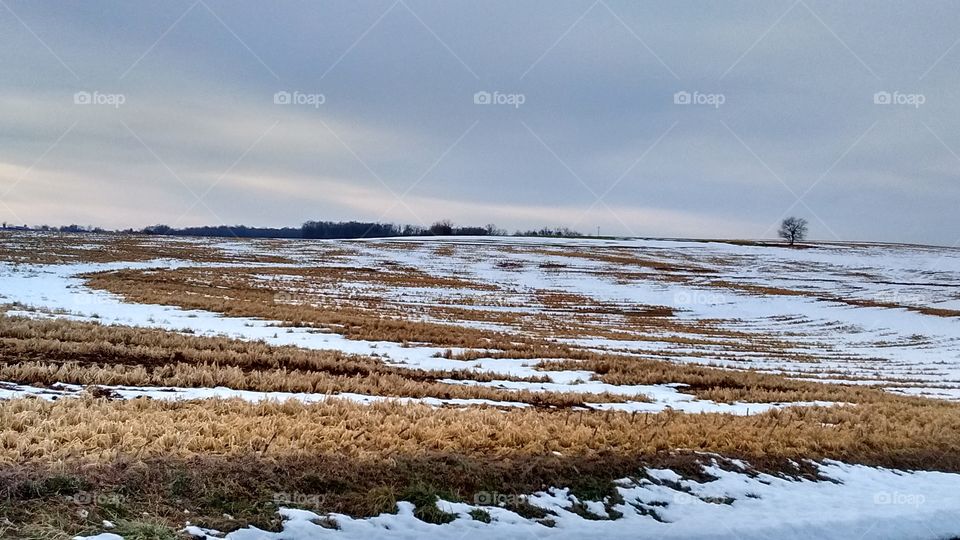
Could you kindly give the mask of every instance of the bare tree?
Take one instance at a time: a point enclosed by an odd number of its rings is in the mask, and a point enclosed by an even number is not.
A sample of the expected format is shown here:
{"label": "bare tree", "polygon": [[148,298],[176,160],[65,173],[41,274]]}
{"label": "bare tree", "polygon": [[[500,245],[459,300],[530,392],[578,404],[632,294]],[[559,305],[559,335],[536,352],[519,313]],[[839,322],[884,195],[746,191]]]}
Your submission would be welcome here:
{"label": "bare tree", "polygon": [[807,219],[794,217],[788,217],[782,221],[778,234],[782,238],[788,241],[791,246],[797,241],[801,241],[805,239],[808,227]]}
{"label": "bare tree", "polygon": [[507,232],[503,229],[501,229],[494,224],[488,224],[485,226],[486,234],[489,236],[506,236]]}
{"label": "bare tree", "polygon": [[448,236],[454,234],[454,226],[452,222],[448,218],[443,220],[439,221],[432,224],[429,230],[431,234],[439,236]]}

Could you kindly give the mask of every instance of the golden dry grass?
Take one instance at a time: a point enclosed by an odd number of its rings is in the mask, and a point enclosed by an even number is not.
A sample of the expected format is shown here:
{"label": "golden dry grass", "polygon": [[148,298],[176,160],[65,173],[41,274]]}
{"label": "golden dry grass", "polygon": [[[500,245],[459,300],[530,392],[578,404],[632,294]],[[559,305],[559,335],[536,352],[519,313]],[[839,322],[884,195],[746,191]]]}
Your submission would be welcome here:
{"label": "golden dry grass", "polygon": [[240,257],[189,238],[152,237],[111,234],[33,233],[25,234],[17,232],[0,231],[0,261],[35,264],[58,264],[84,262],[94,263],[142,261],[157,259],[179,259],[215,263],[243,261],[265,263],[278,263],[291,262],[284,258],[270,253],[269,246],[277,245],[276,241],[256,240],[264,248],[263,252],[256,252]]}
{"label": "golden dry grass", "polygon": [[[738,360],[759,354],[795,362],[817,362],[816,356],[803,352],[803,342],[721,328],[706,321],[678,320],[670,310],[649,306],[638,309],[595,302],[580,296],[556,291],[540,293],[539,298],[548,311],[532,314],[501,312],[489,321],[524,329],[509,332],[486,330],[384,315],[382,309],[365,309],[349,305],[332,307],[303,304],[275,303],[272,290],[259,285],[249,276],[255,270],[237,269],[222,273],[199,269],[183,269],[172,271],[122,271],[89,275],[88,283],[139,302],[171,304],[190,309],[202,309],[234,315],[263,317],[297,325],[317,325],[354,339],[382,340],[467,349],[449,354],[448,358],[466,360],[481,358],[556,359],[540,365],[545,370],[587,369],[598,373],[602,381],[612,384],[653,384],[677,382],[690,385],[689,392],[708,400],[759,402],[820,401],[860,402],[877,398],[878,392],[853,386],[838,386],[788,380],[775,375],[687,366],[666,362],[679,356],[701,357],[706,349],[713,358]],[[579,347],[557,343],[554,339],[582,337],[623,339],[647,359],[635,355],[598,354]],[[644,342],[668,342],[689,350],[642,349]],[[612,316],[619,317],[612,329],[608,318]],[[430,279],[414,275],[413,280]]]}
{"label": "golden dry grass", "polygon": [[431,371],[404,369],[385,365],[378,359],[329,351],[313,351],[290,347],[272,347],[262,343],[183,335],[154,330],[57,320],[36,320],[0,316],[0,381],[44,386],[54,384],[202,387],[224,386],[238,390],[301,392],[329,394],[346,393],[400,397],[454,399],[482,399],[517,402],[540,406],[572,406],[592,402],[618,402],[630,399],[643,401],[646,397],[564,392],[515,391],[437,382],[441,379],[490,381],[492,375],[463,371]]}
{"label": "golden dry grass", "polygon": [[510,338],[504,334],[431,322],[405,320],[396,316],[384,315],[380,310],[364,309],[349,305],[315,305],[290,301],[290,297],[297,293],[273,289],[265,285],[256,286],[247,280],[248,274],[262,272],[263,269],[238,269],[213,272],[196,269],[183,269],[170,271],[144,271],[128,270],[87,275],[87,284],[94,288],[111,291],[133,302],[175,305],[188,309],[200,309],[222,313],[229,316],[259,317],[280,321],[293,326],[313,326],[329,329],[352,339],[434,344],[438,346],[461,347],[493,347],[497,343],[513,339],[523,342],[523,338]]}
{"label": "golden dry grass", "polygon": [[858,307],[867,307],[893,309],[904,309],[928,315],[942,317],[960,317],[960,310],[911,305],[865,298],[846,297],[815,291],[791,289],[743,283],[736,283],[723,280],[708,281],[706,285],[723,289],[729,289],[764,296],[801,296],[827,302],[833,302]]}
{"label": "golden dry grass", "polygon": [[681,264],[663,260],[658,260],[639,256],[631,248],[627,248],[607,246],[599,250],[592,248],[588,249],[567,247],[560,249],[552,248],[514,248],[522,249],[527,253],[536,253],[549,256],[555,256],[599,262],[627,271],[650,270],[660,273],[670,274],[674,273],[687,274],[711,274],[716,272],[715,270],[685,261]]}
{"label": "golden dry grass", "polygon": [[856,385],[827,384],[789,379],[778,375],[748,371],[738,371],[641,359],[618,355],[603,355],[593,353],[584,355],[578,359],[548,361],[540,366],[545,370],[571,370],[582,369],[593,371],[597,380],[616,385],[641,385],[679,383],[687,385],[681,389],[700,398],[721,402],[798,402],[821,401],[849,403],[869,403],[899,400],[882,390]]}
{"label": "golden dry grass", "polygon": [[[579,392],[522,392],[438,382],[441,378],[468,381],[516,380],[544,382],[546,378],[524,378],[462,370],[419,370],[385,365],[381,359],[332,351],[317,351],[221,338],[186,335],[159,330],[60,320],[40,320],[0,315],[0,380],[28,384],[44,385],[57,384],[203,387],[224,386],[239,390],[303,392],[332,394],[345,392],[398,397],[426,397],[510,401],[542,406],[570,406],[601,402],[644,401],[645,397]],[[469,351],[446,355],[452,359],[470,359],[483,357],[555,359],[541,362],[543,372],[563,370],[591,370],[604,382],[619,385],[679,383],[690,385],[684,390],[705,399],[724,402],[813,401],[865,402],[884,398],[883,392],[857,386],[843,386],[794,381],[775,375],[725,370],[610,354],[602,354],[545,344],[501,351]]]}
{"label": "golden dry grass", "polygon": [[[672,449],[693,449],[724,454],[814,459],[833,458],[847,461],[952,470],[960,468],[960,405],[907,398],[896,398],[866,406],[791,408],[747,417],[716,414],[694,415],[668,412],[648,414],[523,410],[445,409],[388,403],[367,405],[335,400],[316,404],[206,400],[174,403],[141,399],[120,402],[100,399],[64,399],[53,403],[32,399],[0,401],[0,461],[9,464],[59,460],[104,461],[128,454],[143,458],[160,456],[237,455],[252,453],[285,457],[334,452],[348,458],[385,458],[396,455],[437,452],[452,454],[502,456],[559,452],[564,455],[588,455],[605,452],[650,453]],[[944,454],[938,462],[929,462],[925,457],[936,451]]]}
{"label": "golden dry grass", "polygon": [[[746,460],[767,473],[803,474],[790,463],[824,459],[908,469],[960,470],[960,405],[899,397],[878,403],[831,408],[796,408],[743,417],[715,414],[694,415],[670,412],[643,414],[530,410],[444,409],[389,403],[366,406],[342,400],[308,405],[297,402],[251,404],[237,400],[169,403],[141,399],[123,402],[88,398],[46,402],[32,398],[0,402],[0,515],[12,520],[16,531],[48,527],[73,533],[94,528],[97,519],[113,518],[113,506],[82,506],[93,514],[82,519],[76,517],[77,506],[62,497],[79,490],[107,497],[122,494],[122,513],[137,516],[145,510],[174,529],[182,525],[183,509],[190,509],[193,522],[228,530],[249,523],[277,526],[273,507],[265,506],[278,492],[306,494],[315,498],[310,509],[368,515],[391,510],[393,504],[426,488],[453,501],[483,491],[527,493],[550,485],[584,489],[584,499],[601,497],[614,479],[635,474],[640,466],[670,467],[685,475],[703,475],[696,462],[711,458],[689,452],[711,452]],[[50,510],[65,518],[51,525]]]}
{"label": "golden dry grass", "polygon": [[[581,296],[555,291],[542,291],[537,295],[544,303],[544,309],[531,313],[521,309],[510,311],[469,310],[454,306],[436,306],[424,310],[423,315],[431,315],[433,320],[460,320],[496,323],[505,329],[496,331],[467,326],[426,321],[406,304],[385,302],[370,288],[360,296],[346,297],[341,289],[332,286],[328,294],[317,294],[324,281],[311,282],[312,291],[295,290],[283,282],[271,283],[253,278],[271,272],[264,268],[232,268],[215,270],[195,268],[172,270],[125,270],[87,275],[87,286],[118,294],[133,302],[173,305],[186,309],[201,309],[233,316],[261,317],[295,326],[317,326],[354,339],[430,344],[434,346],[513,351],[520,358],[534,357],[534,350],[548,347],[566,351],[572,347],[559,347],[551,340],[570,338],[602,338],[640,342],[647,340],[694,346],[720,346],[732,353],[762,351],[773,356],[794,356],[799,343],[723,328],[708,321],[682,320],[672,317],[674,310],[661,306],[623,306],[589,301]],[[391,273],[364,272],[360,275],[367,282],[386,287],[406,282],[406,286],[467,286],[455,279],[441,279],[425,276],[396,277]],[[274,269],[276,275],[297,275],[298,270]],[[336,275],[336,269],[314,270],[318,274]]]}

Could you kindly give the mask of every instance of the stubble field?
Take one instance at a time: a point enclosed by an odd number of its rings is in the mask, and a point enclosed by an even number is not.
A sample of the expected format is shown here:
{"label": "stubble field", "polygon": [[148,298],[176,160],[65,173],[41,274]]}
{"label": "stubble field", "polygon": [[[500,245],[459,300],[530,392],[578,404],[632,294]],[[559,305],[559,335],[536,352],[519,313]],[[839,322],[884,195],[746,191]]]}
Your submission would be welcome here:
{"label": "stubble field", "polygon": [[341,241],[238,240],[19,233],[0,238],[0,538],[59,538],[106,533],[126,538],[208,537],[297,539],[394,534],[398,537],[635,537],[639,535],[759,538],[804,531],[823,537],[947,538],[960,535],[960,322],[960,251],[922,246],[811,244],[794,249],[744,242],[480,238]]}

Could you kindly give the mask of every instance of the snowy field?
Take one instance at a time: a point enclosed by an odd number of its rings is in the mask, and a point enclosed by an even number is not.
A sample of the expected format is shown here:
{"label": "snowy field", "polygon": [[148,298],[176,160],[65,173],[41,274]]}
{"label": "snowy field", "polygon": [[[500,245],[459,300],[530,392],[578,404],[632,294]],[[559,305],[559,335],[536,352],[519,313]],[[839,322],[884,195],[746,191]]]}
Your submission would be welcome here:
{"label": "snowy field", "polygon": [[[273,273],[254,276],[277,290],[280,301],[309,303],[314,297],[352,298],[354,288],[404,310],[406,315],[429,320],[429,307],[456,306],[479,312],[559,315],[536,297],[539,291],[557,291],[623,310],[657,305],[673,308],[679,321],[706,321],[739,337],[711,337],[711,344],[691,345],[678,342],[676,330],[638,332],[631,340],[586,336],[561,341],[587,349],[619,352],[645,358],[778,373],[802,379],[882,386],[893,392],[960,400],[960,250],[912,246],[864,245],[824,245],[798,250],[719,243],[642,240],[478,239],[305,242],[190,240],[238,259],[232,263],[209,263],[181,260],[40,265],[0,263],[0,302],[24,306],[39,313],[112,324],[144,326],[362,354],[377,353],[401,365],[436,369],[464,367],[464,362],[436,358],[439,348],[427,346],[401,347],[394,343],[346,339],[334,333],[276,332],[276,321],[234,317],[167,306],[129,304],[114,295],[85,288],[80,274],[127,269],[211,268],[261,264],[243,262],[245,257],[274,254],[292,262],[268,265],[273,268],[412,268],[432,275],[453,276],[478,285],[474,288],[413,288],[343,282],[335,289],[316,290],[306,278]],[[622,264],[589,258],[598,248],[672,268],[667,281],[656,268],[645,267],[624,277]],[[535,361],[482,360],[466,363],[471,369],[518,375],[535,374]],[[551,373],[551,379],[560,384],[583,383],[590,373]],[[750,338],[784,340],[789,347],[750,348]],[[452,318],[441,322],[502,330],[504,325]],[[436,245],[449,243],[451,252],[436,256]],[[619,320],[613,315],[598,322],[615,328]],[[916,308],[943,310],[947,315],[924,313]],[[332,249],[342,251],[334,260],[325,257]],[[747,290],[716,285],[729,282]],[[765,294],[762,287],[785,292]],[[7,313],[26,314],[22,309],[13,308]]]}
{"label": "snowy field", "polygon": [[[276,303],[295,305],[375,305],[414,320],[535,337],[576,349],[670,362],[776,374],[798,380],[879,387],[888,392],[951,401],[960,400],[960,251],[943,248],[865,244],[817,244],[803,249],[693,241],[481,238],[348,241],[176,240],[219,255],[216,261],[171,257],[132,261],[91,262],[80,252],[103,250],[111,238],[90,236],[54,262],[0,261],[0,302],[8,315],[113,324],[370,356],[404,369],[468,370],[491,375],[491,381],[447,380],[448,384],[479,385],[500,389],[644,396],[645,400],[587,403],[585,409],[654,413],[665,411],[751,415],[786,407],[847,406],[837,402],[726,403],[695,397],[680,384],[622,385],[601,382],[592,370],[547,370],[539,365],[550,359],[497,357],[488,350],[350,338],[335,331],[292,326],[268,318],[226,316],[214,311],[135,302],[87,285],[85,275],[97,272],[246,269],[245,282],[276,291]],[[244,528],[227,534],[186,524],[184,531],[200,538],[303,540],[318,538],[639,538],[952,538],[960,535],[960,474],[900,471],[827,461],[815,464],[822,481],[757,474],[747,464],[704,467],[704,479],[685,478],[673,471],[649,469],[618,484],[619,500],[581,501],[561,488],[512,496],[547,511],[551,527],[497,506],[496,493],[482,506],[439,500],[439,507],[457,518],[438,526],[414,518],[411,504],[400,502],[398,513],[362,519],[283,508],[284,528],[280,533]],[[249,401],[276,400],[324,401],[331,395],[214,388],[112,386],[105,387],[119,399],[199,400],[236,397]],[[317,269],[374,269],[385,274],[411,272],[456,278],[461,285],[403,287],[382,281],[317,283],[301,271]],[[520,402],[440,398],[388,398],[376,395],[339,393],[334,396],[366,404],[386,399],[444,407],[527,408]],[[55,400],[83,394],[84,386],[66,383],[41,387],[0,380],[0,400],[33,396]],[[636,328],[624,314],[663,309],[669,316]],[[19,240],[6,236],[3,248],[16,254]],[[491,522],[471,518],[471,511],[483,508]],[[98,540],[116,540],[108,522]],[[547,377],[544,382],[517,381],[516,377]],[[165,239],[148,238],[145,245],[161,245]],[[551,330],[576,320],[564,333]]]}
{"label": "snowy field", "polygon": [[[485,525],[470,518],[469,512],[482,507],[443,501],[437,504],[459,518],[446,525],[431,525],[414,518],[412,505],[401,503],[399,513],[360,521],[339,514],[331,517],[341,529],[332,531],[315,523],[322,517],[304,510],[284,510],[285,526],[280,534],[247,529],[228,534],[187,526],[186,531],[206,540],[305,540],[315,538],[399,538],[412,540],[425,537],[451,539],[603,538],[620,539],[651,538],[748,540],[771,538],[810,538],[842,540],[852,538],[891,539],[949,538],[957,533],[956,475],[937,473],[907,474],[828,462],[819,468],[829,482],[791,481],[768,475],[750,476],[713,466],[704,468],[715,480],[702,483],[682,478],[671,470],[646,469],[646,479],[622,481],[618,491],[624,502],[618,504],[586,503],[589,519],[570,510],[582,502],[565,490],[552,489],[525,497],[529,503],[551,512],[555,526],[546,528],[506,510],[486,507],[494,522]],[[624,516],[611,519],[611,512]]]}

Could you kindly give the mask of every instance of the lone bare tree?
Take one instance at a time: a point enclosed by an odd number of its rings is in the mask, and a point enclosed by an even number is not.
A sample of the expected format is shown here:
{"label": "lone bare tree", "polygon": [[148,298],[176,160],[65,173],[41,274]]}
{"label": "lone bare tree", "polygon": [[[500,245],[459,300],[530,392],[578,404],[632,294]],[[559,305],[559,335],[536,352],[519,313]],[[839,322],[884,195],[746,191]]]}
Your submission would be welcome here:
{"label": "lone bare tree", "polygon": [[806,237],[808,221],[805,218],[789,217],[782,221],[778,234],[782,238],[788,241],[792,247],[796,241],[801,241]]}

